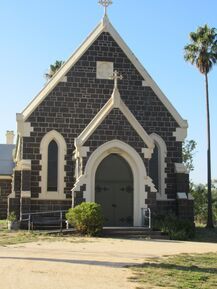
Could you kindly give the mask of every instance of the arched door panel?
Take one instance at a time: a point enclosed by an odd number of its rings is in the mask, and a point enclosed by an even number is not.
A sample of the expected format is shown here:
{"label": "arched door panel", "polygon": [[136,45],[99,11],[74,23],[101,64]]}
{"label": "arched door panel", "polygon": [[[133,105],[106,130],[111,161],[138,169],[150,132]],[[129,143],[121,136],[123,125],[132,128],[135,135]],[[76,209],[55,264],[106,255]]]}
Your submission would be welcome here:
{"label": "arched door panel", "polygon": [[131,169],[128,163],[120,156],[116,154],[111,154],[102,161],[98,167],[96,174],[95,187],[95,201],[100,204],[101,204],[105,220],[104,222],[104,226],[133,226],[133,177]]}

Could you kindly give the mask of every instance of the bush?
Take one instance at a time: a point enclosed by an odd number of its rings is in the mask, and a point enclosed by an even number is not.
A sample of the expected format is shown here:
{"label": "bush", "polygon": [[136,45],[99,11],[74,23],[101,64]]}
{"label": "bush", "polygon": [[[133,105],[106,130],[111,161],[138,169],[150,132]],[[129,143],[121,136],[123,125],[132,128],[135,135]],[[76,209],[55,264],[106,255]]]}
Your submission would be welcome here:
{"label": "bush", "polygon": [[167,233],[172,240],[187,240],[192,239],[195,235],[195,228],[193,223],[187,220],[181,220],[176,217],[177,216],[171,215],[166,216],[158,215],[160,216],[155,216],[153,220],[153,225],[154,229],[158,229],[162,232]]}
{"label": "bush", "polygon": [[17,218],[16,219],[16,215],[14,211],[10,213],[7,218],[7,221],[11,222],[15,222]]}
{"label": "bush", "polygon": [[[198,185],[191,184],[191,194],[193,195],[194,199],[194,204],[195,218],[196,222],[202,224],[206,224],[207,220],[207,214],[208,216],[207,209],[208,205],[207,204],[208,197],[207,196],[207,186],[202,184]],[[214,180],[212,188],[212,203],[213,215],[213,219],[214,223],[217,223],[217,184]]]}
{"label": "bush", "polygon": [[80,233],[89,235],[94,236],[98,234],[102,231],[103,223],[103,219],[101,207],[100,205],[93,202],[84,202],[74,208],[69,209],[68,213],[66,215],[67,221],[68,219],[69,224],[73,225]]}

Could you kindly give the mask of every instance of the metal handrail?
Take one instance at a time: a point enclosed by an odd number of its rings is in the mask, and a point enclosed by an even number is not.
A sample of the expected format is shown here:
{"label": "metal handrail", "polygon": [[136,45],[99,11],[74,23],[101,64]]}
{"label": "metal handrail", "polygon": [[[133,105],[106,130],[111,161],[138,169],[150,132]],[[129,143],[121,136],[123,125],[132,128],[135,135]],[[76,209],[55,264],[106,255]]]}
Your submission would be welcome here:
{"label": "metal handrail", "polygon": [[34,215],[41,214],[56,213],[62,212],[66,212],[69,210],[57,210],[55,211],[47,211],[43,212],[45,211],[41,212],[27,213],[22,213],[22,216],[27,215]]}
{"label": "metal handrail", "polygon": [[[60,215],[60,231],[61,233],[63,228],[62,225],[63,217],[63,213],[67,212],[69,210],[57,210],[55,211],[51,211],[39,212],[29,213],[25,213],[21,214],[21,221],[28,221],[28,231],[30,231],[32,226],[30,226],[34,224],[32,223],[31,222],[31,217],[34,215],[41,215],[50,214],[59,213]],[[23,216],[28,216],[28,218],[24,219],[23,220]]]}
{"label": "metal handrail", "polygon": [[151,212],[150,208],[141,208],[142,222],[142,226],[145,227],[146,227],[145,224],[145,220],[148,219],[148,228],[151,229]]}

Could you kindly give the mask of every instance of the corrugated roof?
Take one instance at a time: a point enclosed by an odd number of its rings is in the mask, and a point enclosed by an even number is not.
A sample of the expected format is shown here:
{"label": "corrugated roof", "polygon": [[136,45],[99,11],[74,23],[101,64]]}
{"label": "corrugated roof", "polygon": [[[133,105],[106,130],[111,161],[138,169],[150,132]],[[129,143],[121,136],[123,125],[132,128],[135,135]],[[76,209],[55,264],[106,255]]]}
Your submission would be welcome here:
{"label": "corrugated roof", "polygon": [[0,175],[12,175],[14,166],[13,158],[12,154],[15,147],[15,145],[1,144],[0,145]]}

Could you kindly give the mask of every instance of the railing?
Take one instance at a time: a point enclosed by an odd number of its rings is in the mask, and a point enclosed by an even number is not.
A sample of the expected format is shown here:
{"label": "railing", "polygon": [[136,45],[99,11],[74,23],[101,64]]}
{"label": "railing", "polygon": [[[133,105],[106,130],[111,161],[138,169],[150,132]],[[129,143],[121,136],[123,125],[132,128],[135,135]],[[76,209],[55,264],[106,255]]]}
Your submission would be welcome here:
{"label": "railing", "polygon": [[142,222],[142,226],[147,228],[151,229],[151,212],[150,208],[141,208]]}
{"label": "railing", "polygon": [[[27,222],[28,226],[28,231],[33,230],[34,226],[34,224],[36,225],[40,224],[47,225],[50,227],[50,223],[54,222],[55,220],[55,224],[58,223],[59,223],[60,232],[62,232],[63,228],[63,222],[65,222],[67,226],[66,220],[65,217],[65,212],[66,214],[67,210],[60,210],[58,211],[47,211],[43,212],[27,213],[23,213],[21,217],[21,221],[26,222]],[[43,215],[43,217],[40,218],[41,215]],[[47,217],[44,216],[46,216],[47,214]],[[49,220],[50,217],[50,222]],[[53,221],[52,219],[53,217]]]}

